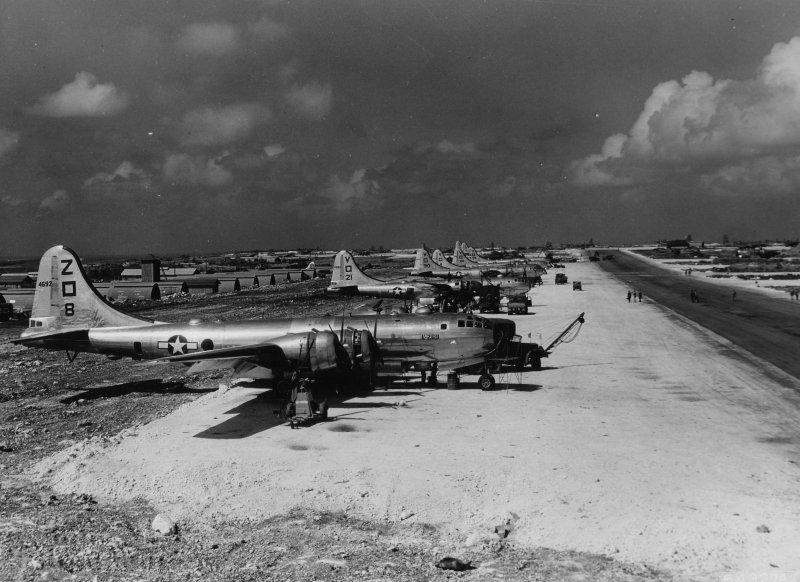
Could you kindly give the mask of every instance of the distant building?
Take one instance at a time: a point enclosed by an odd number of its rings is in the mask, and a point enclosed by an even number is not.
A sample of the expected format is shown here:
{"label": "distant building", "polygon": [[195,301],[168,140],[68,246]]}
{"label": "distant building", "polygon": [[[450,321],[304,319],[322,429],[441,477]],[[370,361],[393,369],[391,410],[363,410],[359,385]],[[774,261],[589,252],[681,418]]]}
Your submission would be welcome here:
{"label": "distant building", "polygon": [[691,245],[689,240],[683,239],[675,239],[671,240],[665,240],[659,241],[659,245],[664,246],[667,248],[689,248]]}
{"label": "distant building", "polygon": [[161,280],[172,279],[178,279],[197,276],[201,273],[197,267],[162,267],[160,272]]}
{"label": "distant building", "polygon": [[15,289],[31,289],[35,287],[35,280],[26,273],[10,273],[1,275],[0,276],[0,288]]}
{"label": "distant building", "polygon": [[153,258],[151,259],[143,259],[141,263],[141,281],[143,282],[158,283],[161,279],[161,262],[157,259]]}
{"label": "distant building", "polygon": [[210,277],[194,277],[196,278],[186,279],[182,282],[186,286],[186,291],[190,294],[210,294],[219,292],[220,282],[218,279]]}
{"label": "distant building", "polygon": [[169,279],[180,279],[195,276],[199,274],[199,269],[195,267],[159,267],[157,272],[155,269],[156,265],[151,262],[143,262],[143,268],[127,268],[122,271],[120,278],[123,281],[157,282]]}
{"label": "distant building", "polygon": [[119,278],[123,281],[140,281],[142,277],[142,268],[124,268]]}

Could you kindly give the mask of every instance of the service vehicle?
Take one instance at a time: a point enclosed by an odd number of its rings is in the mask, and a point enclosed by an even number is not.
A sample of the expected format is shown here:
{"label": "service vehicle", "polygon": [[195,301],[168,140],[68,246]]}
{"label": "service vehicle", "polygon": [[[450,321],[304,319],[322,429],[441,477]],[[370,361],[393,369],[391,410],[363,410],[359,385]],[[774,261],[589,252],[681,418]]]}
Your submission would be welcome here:
{"label": "service vehicle", "polygon": [[527,314],[530,303],[530,300],[527,295],[512,295],[508,299],[507,308],[507,312],[509,315],[514,314]]}
{"label": "service vehicle", "polygon": [[[524,342],[521,336],[516,333],[516,324],[511,320],[502,320],[492,318],[495,336],[496,348],[489,358],[489,362],[495,371],[500,371],[504,366],[511,367],[528,367],[537,371],[542,369],[542,359],[548,357],[554,348],[563,343],[569,343],[575,339],[585,321],[585,311],[575,319],[545,347],[533,342]],[[483,387],[483,383],[479,382],[482,389],[489,389]]]}

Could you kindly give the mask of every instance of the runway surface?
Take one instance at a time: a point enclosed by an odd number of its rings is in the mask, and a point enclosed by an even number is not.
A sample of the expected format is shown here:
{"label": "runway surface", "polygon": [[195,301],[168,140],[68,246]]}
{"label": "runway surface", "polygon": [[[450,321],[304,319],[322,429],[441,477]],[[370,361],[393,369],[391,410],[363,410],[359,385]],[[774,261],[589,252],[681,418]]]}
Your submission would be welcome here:
{"label": "runway surface", "polygon": [[[771,297],[761,292],[738,288],[735,302],[730,287],[703,280],[704,276],[695,274],[688,276],[674,273],[622,252],[613,252],[614,259],[597,263],[606,271],[614,275],[631,289],[641,290],[644,296],[692,320],[755,355],[771,363],[790,375],[800,378],[800,302],[790,300],[788,294],[785,299]],[[692,289],[696,290],[700,299],[698,303],[691,302],[690,295]],[[619,301],[627,301],[623,295]]]}

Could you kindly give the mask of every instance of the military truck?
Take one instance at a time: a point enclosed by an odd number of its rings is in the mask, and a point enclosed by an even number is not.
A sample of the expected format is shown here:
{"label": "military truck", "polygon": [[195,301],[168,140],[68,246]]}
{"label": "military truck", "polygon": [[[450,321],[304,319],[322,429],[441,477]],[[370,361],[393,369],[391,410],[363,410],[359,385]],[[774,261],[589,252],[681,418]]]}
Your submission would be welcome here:
{"label": "military truck", "polygon": [[507,314],[527,314],[530,301],[526,294],[512,295],[508,298],[507,309]]}
{"label": "military truck", "polygon": [[500,313],[500,288],[496,286],[485,286],[480,288],[479,293],[478,308],[482,314],[487,313]]}

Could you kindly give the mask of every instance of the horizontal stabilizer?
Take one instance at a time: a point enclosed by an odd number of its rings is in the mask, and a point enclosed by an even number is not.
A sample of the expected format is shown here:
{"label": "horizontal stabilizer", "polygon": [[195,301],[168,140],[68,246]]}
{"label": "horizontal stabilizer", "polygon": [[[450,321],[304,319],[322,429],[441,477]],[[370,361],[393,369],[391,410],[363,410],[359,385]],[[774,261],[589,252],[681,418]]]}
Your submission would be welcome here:
{"label": "horizontal stabilizer", "polygon": [[31,335],[12,340],[14,344],[29,346],[45,347],[51,349],[79,349],[83,345],[90,348],[89,334],[89,330],[85,329],[73,330],[44,332],[39,334]]}

